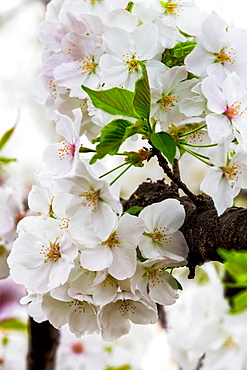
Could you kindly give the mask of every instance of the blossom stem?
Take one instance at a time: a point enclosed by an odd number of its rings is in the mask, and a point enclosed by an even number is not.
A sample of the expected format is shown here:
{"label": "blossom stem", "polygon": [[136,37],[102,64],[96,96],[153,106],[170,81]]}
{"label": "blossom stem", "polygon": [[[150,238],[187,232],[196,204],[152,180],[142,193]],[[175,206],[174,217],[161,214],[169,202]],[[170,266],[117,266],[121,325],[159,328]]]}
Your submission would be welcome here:
{"label": "blossom stem", "polygon": [[118,166],[112,169],[105,173],[98,177],[101,178],[102,178],[113,172],[118,169],[126,165],[128,163],[123,163]]}
{"label": "blossom stem", "polygon": [[110,182],[110,185],[112,185],[126,172],[132,165],[133,164],[129,164],[129,166],[124,169],[115,179]]}
{"label": "blossom stem", "polygon": [[182,134],[179,134],[179,137],[183,137],[189,135],[202,129],[206,127],[208,125],[206,124],[203,125],[192,130]]}
{"label": "blossom stem", "polygon": [[195,147],[204,148],[209,147],[213,147],[219,145],[217,143],[213,144],[198,145],[187,143],[185,143],[183,144],[188,146]]}
{"label": "blossom stem", "polygon": [[213,166],[213,164],[203,159],[204,158],[209,159],[209,157],[204,156],[200,154],[183,147],[183,149],[193,156],[201,161],[206,164],[210,166]]}

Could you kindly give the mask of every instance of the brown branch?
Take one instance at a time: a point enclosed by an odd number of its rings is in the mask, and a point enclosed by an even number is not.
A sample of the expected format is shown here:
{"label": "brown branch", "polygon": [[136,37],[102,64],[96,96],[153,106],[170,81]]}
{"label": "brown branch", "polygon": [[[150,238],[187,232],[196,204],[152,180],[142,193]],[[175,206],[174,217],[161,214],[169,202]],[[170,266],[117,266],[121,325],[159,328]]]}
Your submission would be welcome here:
{"label": "brown branch", "polygon": [[217,252],[218,248],[242,250],[247,250],[247,209],[235,207],[227,209],[219,218],[211,197],[204,195],[198,195],[197,199],[202,201],[197,203],[197,207],[189,197],[179,197],[172,187],[166,184],[162,180],[155,183],[148,182],[141,184],[131,197],[127,201],[123,202],[124,210],[134,206],[138,206],[145,207],[153,203],[159,202],[168,198],[174,198],[179,200],[185,209],[186,216],[185,221],[180,230],[182,231],[189,247],[188,263],[189,273],[189,278],[193,278],[195,274],[195,267],[202,264],[207,261],[223,261]]}
{"label": "brown branch", "polygon": [[167,161],[164,157],[161,152],[154,147],[152,148],[153,152],[156,157],[157,157],[159,166],[163,169],[164,173],[171,179],[173,183],[177,185],[177,187],[181,189],[191,200],[196,206],[201,206],[203,202],[203,199],[202,199],[194,194],[194,193],[190,191],[185,183],[181,181],[180,177],[175,171],[173,172],[170,168]]}
{"label": "brown branch", "polygon": [[56,351],[57,349],[59,338],[59,331],[52,326],[48,321],[46,321],[39,323],[35,322],[31,317],[29,323],[29,348],[27,358],[27,370],[54,370],[55,366]]}

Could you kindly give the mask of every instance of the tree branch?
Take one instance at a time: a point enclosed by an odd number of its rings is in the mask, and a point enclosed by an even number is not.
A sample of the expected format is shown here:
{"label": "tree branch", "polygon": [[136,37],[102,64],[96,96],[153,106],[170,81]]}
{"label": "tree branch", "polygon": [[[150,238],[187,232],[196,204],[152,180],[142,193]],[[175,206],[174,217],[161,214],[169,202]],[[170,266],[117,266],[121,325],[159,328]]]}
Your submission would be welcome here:
{"label": "tree branch", "polygon": [[180,230],[181,230],[187,242],[189,249],[188,262],[189,274],[188,278],[193,278],[195,274],[195,267],[202,264],[207,261],[223,261],[217,252],[218,248],[242,250],[247,250],[247,209],[235,207],[228,208],[219,218],[212,199],[206,195],[200,195],[196,196],[197,200],[197,206],[190,197],[179,197],[176,191],[170,186],[161,181],[155,183],[145,182],[141,184],[128,200],[123,202],[124,211],[131,207],[136,206],[145,207],[168,198],[174,198],[179,200],[185,209],[186,216],[185,221]]}
{"label": "tree branch", "polygon": [[55,362],[56,352],[58,344],[59,338],[59,331],[52,326],[48,321],[46,321],[39,323],[35,322],[31,317],[29,320],[29,348],[27,358],[27,370],[53,370],[55,367]]}
{"label": "tree branch", "polygon": [[191,200],[196,206],[201,206],[204,200],[200,198],[190,191],[185,183],[181,181],[179,173],[173,172],[172,171],[169,166],[167,161],[164,157],[161,152],[154,147],[152,148],[153,152],[156,157],[157,157],[159,166],[163,169],[164,173],[171,179],[173,183],[177,185],[177,187],[181,189]]}

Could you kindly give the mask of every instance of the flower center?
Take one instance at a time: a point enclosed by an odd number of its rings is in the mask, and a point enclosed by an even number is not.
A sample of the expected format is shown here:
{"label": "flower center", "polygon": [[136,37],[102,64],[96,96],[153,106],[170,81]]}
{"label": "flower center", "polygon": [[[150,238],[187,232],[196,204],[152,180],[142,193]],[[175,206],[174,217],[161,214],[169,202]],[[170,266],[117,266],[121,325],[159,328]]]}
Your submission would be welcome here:
{"label": "flower center", "polygon": [[239,102],[235,101],[230,107],[227,107],[226,111],[224,113],[228,118],[230,121],[233,118],[243,118],[245,112],[242,110],[241,109],[241,102]]}
{"label": "flower center", "polygon": [[228,349],[232,349],[237,347],[237,344],[233,341],[232,336],[228,336],[224,343],[223,342],[223,346],[227,348]]}
{"label": "flower center", "polygon": [[162,108],[165,112],[170,111],[175,105],[178,101],[179,96],[173,95],[162,95],[162,98],[156,103],[160,103]]}
{"label": "flower center", "polygon": [[64,217],[65,218],[61,218],[61,225],[60,223],[59,227],[61,230],[66,229],[70,228],[69,227],[70,221],[69,219]]}
{"label": "flower center", "polygon": [[53,80],[49,80],[48,88],[50,92],[50,94],[55,100],[57,97],[57,86],[54,82]]}
{"label": "flower center", "polygon": [[124,66],[127,66],[128,68],[128,73],[138,72],[140,65],[138,58],[139,60],[140,58],[140,56],[137,56],[135,51],[133,55],[132,56],[132,57],[127,53],[124,55],[122,56],[126,59],[121,60],[124,62]]}
{"label": "flower center", "polygon": [[94,62],[94,57],[90,58],[89,56],[84,57],[80,60],[79,61],[80,64],[77,69],[80,70],[81,70],[81,74],[88,74],[95,73],[96,67],[97,67],[97,63]]}
{"label": "flower center", "polygon": [[167,236],[166,232],[170,230],[169,229],[165,227],[159,227],[154,230],[154,232],[150,235],[152,235],[152,239],[156,242],[161,243],[169,243],[171,239],[171,236]]}
{"label": "flower center", "polygon": [[47,248],[44,246],[41,247],[40,255],[41,254],[43,254],[45,258],[44,261],[44,263],[52,262],[56,262],[61,256],[60,251],[60,244],[58,243],[59,237],[57,237],[54,243],[53,243],[49,241],[49,247]]}
{"label": "flower center", "polygon": [[215,53],[215,63],[219,63],[224,64],[225,62],[229,62],[233,65],[236,60],[232,57],[237,54],[232,52],[233,48],[223,47],[220,51],[219,53]]}
{"label": "flower center", "polygon": [[74,157],[75,149],[75,144],[71,144],[68,142],[64,140],[61,140],[60,143],[62,146],[63,147],[58,149],[59,159],[62,160],[68,156],[70,155],[70,156]]}
{"label": "flower center", "polygon": [[160,1],[160,3],[164,9],[164,13],[167,15],[175,16],[179,16],[182,9],[182,5],[179,2],[179,0],[176,2],[170,0],[166,2],[164,1]]}
{"label": "flower center", "polygon": [[92,207],[92,211],[95,211],[97,208],[97,204],[99,199],[100,191],[101,190],[95,190],[91,189],[86,192],[78,195],[85,198],[85,201],[81,203],[84,207],[88,206]]}
{"label": "flower center", "polygon": [[120,244],[119,239],[116,233],[117,232],[113,232],[106,241],[105,241],[100,244],[105,245],[106,245],[110,248],[111,248],[115,247]]}
{"label": "flower center", "polygon": [[239,175],[243,173],[241,172],[240,168],[242,167],[238,164],[234,163],[230,166],[221,167],[224,174],[230,183],[232,187],[236,181],[237,182],[239,179]]}
{"label": "flower center", "polygon": [[157,284],[162,283],[162,282],[159,277],[159,271],[162,271],[160,270],[156,270],[151,268],[148,272],[147,278],[148,277],[149,284],[153,287]]}
{"label": "flower center", "polygon": [[130,313],[135,314],[135,311],[136,307],[134,303],[132,301],[128,300],[123,300],[119,308],[118,309],[119,313],[120,311],[121,316],[125,317],[126,316],[128,312],[132,312]]}
{"label": "flower center", "polygon": [[80,354],[84,352],[84,347],[82,342],[75,342],[77,343],[73,343],[71,346],[72,352],[76,354]]}
{"label": "flower center", "polygon": [[79,299],[75,299],[72,301],[67,302],[68,306],[73,308],[73,312],[84,313],[85,313],[85,307],[83,301],[77,300]]}

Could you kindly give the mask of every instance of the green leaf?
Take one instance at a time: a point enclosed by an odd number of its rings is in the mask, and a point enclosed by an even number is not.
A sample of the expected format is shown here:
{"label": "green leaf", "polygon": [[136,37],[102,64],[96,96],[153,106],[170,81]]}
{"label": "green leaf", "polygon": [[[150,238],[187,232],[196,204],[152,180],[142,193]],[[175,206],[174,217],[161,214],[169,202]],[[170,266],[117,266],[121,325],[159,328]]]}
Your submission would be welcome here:
{"label": "green leaf", "polygon": [[162,56],[162,62],[168,66],[170,68],[175,66],[179,66],[184,65],[184,60],[188,54],[190,54],[195,47],[196,46],[196,42],[192,41],[186,41],[184,42],[180,42],[175,45],[174,48],[165,50]]}
{"label": "green leaf", "polygon": [[149,81],[147,72],[146,68],[144,64],[140,62],[142,69],[142,76],[136,81],[135,85],[135,89],[133,103],[134,108],[141,118],[149,120],[151,101],[151,97]]}
{"label": "green leaf", "polygon": [[139,133],[140,134],[145,136],[149,136],[150,134],[149,129],[149,125],[145,122],[141,120],[137,120],[134,124],[133,122],[132,125],[126,128],[125,136],[124,137],[124,142],[127,138]]}
{"label": "green leaf", "polygon": [[172,165],[176,154],[176,144],[174,139],[171,135],[166,132],[160,132],[158,133],[153,133],[151,136],[151,141],[155,148],[156,148],[161,151]]}
{"label": "green leaf", "polygon": [[140,118],[140,117],[135,110],[133,104],[134,96],[134,92],[124,89],[116,87],[106,90],[95,91],[83,85],[82,84],[82,89],[88,94],[92,101],[93,105],[97,108],[101,109],[104,111],[113,115],[121,115],[136,118]]}
{"label": "green leaf", "polygon": [[27,325],[25,323],[18,319],[14,318],[9,318],[11,319],[5,319],[1,321],[0,322],[0,329],[5,330],[9,330],[24,331],[27,329]]}
{"label": "green leaf", "polygon": [[230,311],[230,313],[237,314],[246,310],[247,308],[247,291],[246,289],[238,293],[234,296],[233,295],[232,302],[232,307]]}
{"label": "green leaf", "polygon": [[133,125],[133,123],[127,120],[121,119],[116,119],[104,126],[101,132],[100,141],[96,148],[96,154],[91,158],[90,164],[94,163],[99,159],[103,158],[107,154],[113,155],[117,153],[119,148],[123,142],[125,137],[126,129],[127,128]]}
{"label": "green leaf", "polygon": [[218,254],[225,260],[224,265],[225,268],[234,280],[236,282],[231,286],[240,287],[247,287],[247,252],[243,251],[238,251],[234,250],[228,251],[223,249],[219,249]]}
{"label": "green leaf", "polygon": [[130,208],[126,211],[123,213],[128,213],[132,215],[133,215],[140,211],[144,209],[144,207],[134,206]]}
{"label": "green leaf", "polygon": [[13,127],[4,133],[4,134],[0,139],[0,150],[1,150],[11,137],[14,131],[16,126]]}

